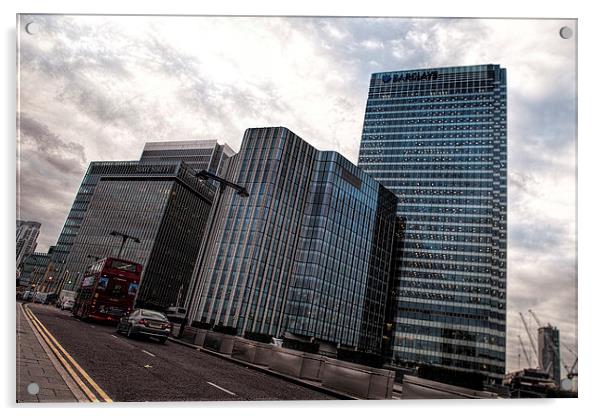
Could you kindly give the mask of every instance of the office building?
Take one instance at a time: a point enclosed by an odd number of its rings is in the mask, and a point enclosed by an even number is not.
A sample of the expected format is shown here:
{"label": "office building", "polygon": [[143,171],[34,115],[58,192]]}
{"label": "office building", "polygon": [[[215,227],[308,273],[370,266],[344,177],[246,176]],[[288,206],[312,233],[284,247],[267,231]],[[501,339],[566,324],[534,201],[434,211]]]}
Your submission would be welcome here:
{"label": "office building", "polygon": [[18,267],[27,255],[33,253],[37,245],[37,241],[40,231],[41,223],[34,221],[28,221],[16,220],[16,267]]}
{"label": "office building", "polygon": [[215,140],[188,140],[182,141],[147,142],[144,147],[140,160],[149,162],[168,161],[183,161],[191,168],[197,171],[206,170],[212,173],[218,173],[226,160],[234,155],[234,151],[226,144],[221,145]]}
{"label": "office building", "polygon": [[[187,141],[153,142],[146,143],[141,156],[141,160],[152,164],[183,161],[193,169],[197,171],[206,169],[215,173],[233,153],[228,144],[220,145],[215,140],[192,140]],[[63,277],[66,275],[65,262],[77,235],[89,203],[99,179],[101,171],[105,177],[113,175],[113,169],[98,169],[98,162],[92,162],[85,174],[60,235],[58,239],[52,261],[58,266],[58,274]],[[116,169],[116,174],[121,175],[121,169]]]}
{"label": "office building", "polygon": [[555,327],[550,325],[538,328],[538,362],[539,368],[549,374],[551,379],[555,382],[556,386],[560,386],[561,376],[560,348],[559,337],[559,330]]}
{"label": "office building", "polygon": [[[87,267],[98,258],[111,256],[133,261],[144,265],[136,303],[140,307],[164,308],[180,304],[184,299],[201,243],[205,225],[214,195],[214,187],[195,177],[195,172],[182,162],[92,162],[82,188],[88,187],[87,180],[93,179],[94,188],[64,266],[64,289],[77,288]],[[120,254],[122,237],[110,235],[113,230],[140,239],[140,244],[130,240],[126,241]]]}
{"label": "office building", "polygon": [[492,382],[500,382],[505,372],[506,320],[506,244],[507,174],[506,71],[498,65],[470,66],[387,72],[372,74],[365,115],[358,166],[396,194],[400,201],[397,212],[404,222],[404,240],[397,253],[395,323],[391,362],[398,366],[429,364],[455,370],[478,372]]}
{"label": "office building", "polygon": [[34,252],[28,255],[23,259],[19,279],[19,285],[22,286],[27,287],[28,289],[37,287],[43,278],[45,274],[50,261],[50,254]]}
{"label": "office building", "polygon": [[392,269],[396,197],[338,153],[318,150],[284,127],[249,128],[244,135],[240,152],[231,159],[226,174],[229,180],[247,188],[250,197],[244,199],[231,190],[227,190],[218,209],[215,226],[208,248],[206,266],[201,269],[201,284],[191,303],[194,321],[235,327],[240,335],[250,332],[319,343],[322,350],[334,351],[337,347],[380,353],[385,313],[386,296]]}

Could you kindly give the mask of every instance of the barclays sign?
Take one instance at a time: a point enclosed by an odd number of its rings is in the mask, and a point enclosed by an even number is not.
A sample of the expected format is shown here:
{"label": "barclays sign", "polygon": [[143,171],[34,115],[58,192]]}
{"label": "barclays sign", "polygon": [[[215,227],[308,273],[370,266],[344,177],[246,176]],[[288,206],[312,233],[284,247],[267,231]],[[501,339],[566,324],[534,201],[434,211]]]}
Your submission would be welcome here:
{"label": "barclays sign", "polygon": [[382,82],[384,83],[406,81],[429,81],[436,80],[438,76],[438,71],[427,71],[423,72],[417,72],[402,74],[384,74],[381,78]]}

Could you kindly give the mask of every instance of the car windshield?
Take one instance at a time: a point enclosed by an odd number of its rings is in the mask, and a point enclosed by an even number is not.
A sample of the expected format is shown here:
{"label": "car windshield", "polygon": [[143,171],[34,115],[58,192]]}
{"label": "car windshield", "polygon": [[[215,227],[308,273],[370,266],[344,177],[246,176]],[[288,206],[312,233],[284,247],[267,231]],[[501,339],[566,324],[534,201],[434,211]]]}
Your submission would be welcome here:
{"label": "car windshield", "polygon": [[153,319],[163,320],[167,320],[167,319],[162,313],[154,311],[146,310],[141,310],[141,312],[142,316],[147,317]]}

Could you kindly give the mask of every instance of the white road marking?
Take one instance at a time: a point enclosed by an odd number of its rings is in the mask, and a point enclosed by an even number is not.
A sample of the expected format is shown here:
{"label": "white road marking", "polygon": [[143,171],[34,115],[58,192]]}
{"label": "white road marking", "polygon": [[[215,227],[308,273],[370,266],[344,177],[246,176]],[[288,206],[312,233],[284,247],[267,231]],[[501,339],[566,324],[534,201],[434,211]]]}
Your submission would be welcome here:
{"label": "white road marking", "polygon": [[110,336],[116,339],[118,339],[118,337],[114,335],[111,334]]}
{"label": "white road marking", "polygon": [[153,357],[155,357],[157,356],[143,349],[141,351]]}
{"label": "white road marking", "polygon": [[227,393],[231,395],[236,396],[236,394],[230,391],[215,384],[210,382],[206,382],[210,385]]}

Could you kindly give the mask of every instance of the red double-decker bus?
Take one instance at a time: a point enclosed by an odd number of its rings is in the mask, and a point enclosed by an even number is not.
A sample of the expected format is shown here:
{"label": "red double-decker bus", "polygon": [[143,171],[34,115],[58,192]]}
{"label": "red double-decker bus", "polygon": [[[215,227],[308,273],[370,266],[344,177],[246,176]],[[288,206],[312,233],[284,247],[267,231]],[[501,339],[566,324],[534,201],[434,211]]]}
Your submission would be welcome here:
{"label": "red double-decker bus", "polygon": [[108,257],[100,260],[89,266],[85,273],[77,292],[72,310],[73,315],[81,319],[91,319],[112,322],[118,322],[122,316],[128,314],[133,308],[139,285],[142,269],[142,265],[130,261]]}

